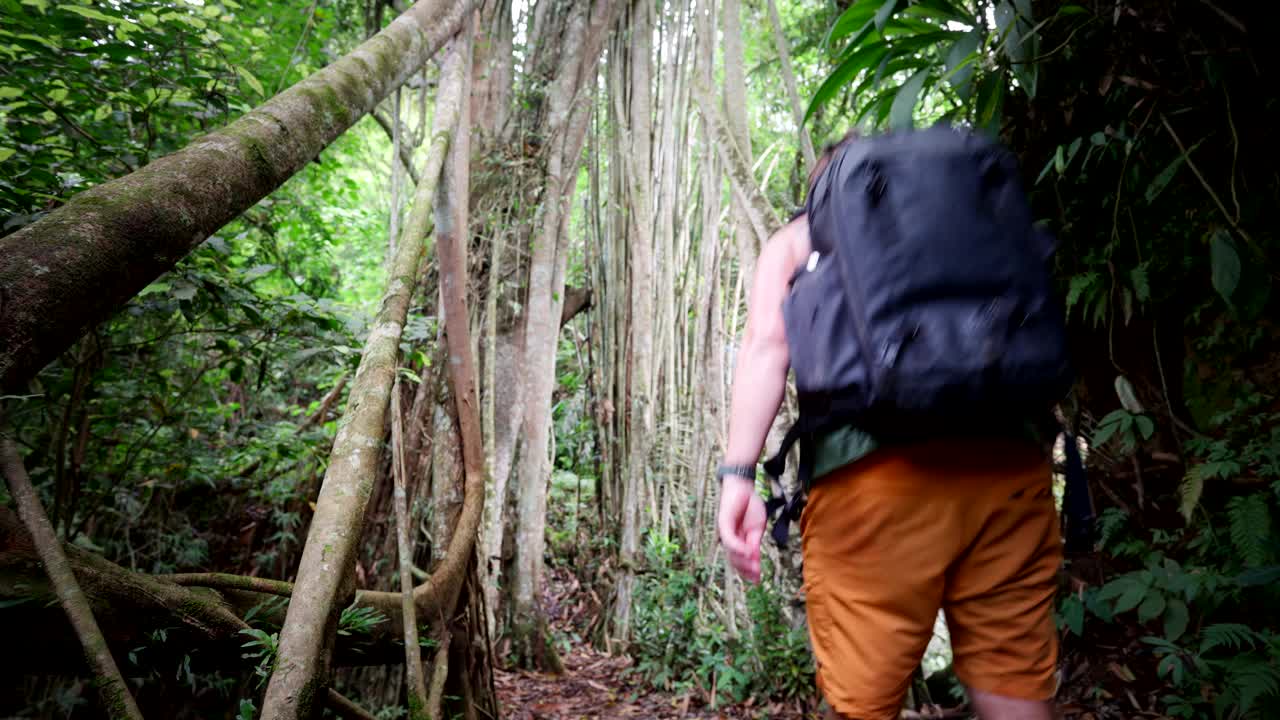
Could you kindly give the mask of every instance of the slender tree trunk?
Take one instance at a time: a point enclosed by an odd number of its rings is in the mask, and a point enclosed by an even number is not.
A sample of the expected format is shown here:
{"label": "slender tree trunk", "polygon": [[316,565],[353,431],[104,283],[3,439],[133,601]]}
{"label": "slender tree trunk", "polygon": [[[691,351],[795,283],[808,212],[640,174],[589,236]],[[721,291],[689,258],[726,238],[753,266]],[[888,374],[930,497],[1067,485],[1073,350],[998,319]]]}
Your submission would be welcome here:
{"label": "slender tree trunk", "polygon": [[[724,66],[723,108],[727,134],[717,140],[736,149],[749,173],[753,164],[749,120],[747,113],[745,75],[745,57],[741,23],[741,0],[724,0],[721,17],[723,34]],[[754,276],[755,259],[766,238],[760,237],[759,230],[749,212],[746,199],[735,193],[732,199],[733,214],[740,257],[740,270],[748,279]]]}
{"label": "slender tree trunk", "polygon": [[448,54],[438,95],[433,141],[425,170],[389,272],[386,290],[350,391],[350,398],[335,441],[300,563],[295,588],[280,635],[277,664],[264,696],[263,718],[301,719],[311,717],[323,697],[329,674],[329,660],[338,614],[354,590],[351,574],[385,431],[389,392],[396,369],[400,339],[418,269],[426,245],[428,218],[450,137],[461,108],[464,68],[457,48]]}
{"label": "slender tree trunk", "polygon": [[402,598],[403,626],[405,653],[405,670],[410,720],[418,720],[424,716],[427,700],[418,630],[418,622],[413,595],[411,516],[406,489],[407,464],[404,452],[403,421],[400,404],[400,384],[397,378],[392,389],[392,475],[394,486],[394,503],[399,570],[400,593]]}
{"label": "slender tree trunk", "polygon": [[636,570],[639,561],[640,515],[653,425],[652,391],[653,383],[653,217],[648,190],[651,179],[651,68],[652,2],[637,0],[632,6],[630,29],[632,42],[628,58],[631,73],[629,131],[631,144],[627,180],[631,222],[630,233],[630,315],[629,334],[630,396],[628,405],[629,427],[627,435],[629,450],[621,497],[620,565],[616,590],[613,639],[625,647],[630,637],[631,614]]}
{"label": "slender tree trunk", "polygon": [[801,104],[791,63],[789,46],[777,8],[776,0],[766,0],[783,77],[795,120],[798,137],[806,168],[813,168],[816,158],[814,148],[807,129],[804,124],[804,109]]}
{"label": "slender tree trunk", "polygon": [[0,390],[19,388],[42,367],[72,344],[85,329],[105,318],[221,227],[278,187],[415,72],[455,31],[475,0],[420,0],[382,31],[339,60],[278,95],[225,128],[196,139],[186,147],[125,176],[80,193],[68,203],[0,241],[0,353]]}
{"label": "slender tree trunk", "polygon": [[142,720],[142,715],[117,666],[87,599],[76,577],[24,467],[16,444],[9,435],[9,431],[0,416],[0,466],[18,510],[19,515],[30,534],[41,563],[54,587],[61,605],[81,642],[85,656],[97,677],[103,709],[110,719]]}
{"label": "slender tree trunk", "polygon": [[555,362],[564,292],[564,279],[568,248],[568,220],[576,185],[576,172],[584,142],[597,63],[612,17],[612,0],[598,0],[592,8],[576,2],[569,12],[564,31],[558,72],[547,93],[547,119],[548,157],[538,238],[532,254],[525,332],[525,399],[516,538],[516,563],[513,581],[513,635],[517,663],[560,671],[561,665],[545,634],[545,620],[538,605],[545,547],[546,496],[550,465],[548,454],[551,398],[555,383]]}

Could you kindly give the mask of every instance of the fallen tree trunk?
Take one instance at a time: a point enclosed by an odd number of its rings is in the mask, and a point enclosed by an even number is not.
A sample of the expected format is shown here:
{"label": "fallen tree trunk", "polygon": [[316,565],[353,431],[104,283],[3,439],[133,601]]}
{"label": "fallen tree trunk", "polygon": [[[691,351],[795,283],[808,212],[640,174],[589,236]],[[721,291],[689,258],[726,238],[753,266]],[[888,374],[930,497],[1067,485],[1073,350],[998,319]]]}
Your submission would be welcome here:
{"label": "fallen tree trunk", "polygon": [[0,390],[18,388],[94,324],[101,321],[226,223],[272,192],[421,67],[460,28],[476,0],[420,0],[383,30],[339,60],[284,91],[230,125],[192,141],[186,147],[125,176],[87,190],[42,219],[0,240]]}
{"label": "fallen tree trunk", "polygon": [[[181,663],[188,656],[194,670],[213,669],[227,670],[248,669],[242,655],[247,616],[259,627],[279,626],[285,614],[277,596],[291,594],[291,583],[215,573],[155,576],[134,572],[70,543],[62,547],[110,648],[135,650],[149,668]],[[0,652],[0,672],[21,675],[83,673],[90,672],[73,629],[56,602],[56,595],[43,570],[31,536],[13,512],[0,508],[0,633],[6,648],[24,648],[23,653]],[[376,624],[370,633],[339,636],[333,664],[343,666],[399,664],[405,656],[397,618]],[[376,607],[399,601],[396,593],[357,594],[356,607]],[[120,668],[127,677],[132,665]]]}

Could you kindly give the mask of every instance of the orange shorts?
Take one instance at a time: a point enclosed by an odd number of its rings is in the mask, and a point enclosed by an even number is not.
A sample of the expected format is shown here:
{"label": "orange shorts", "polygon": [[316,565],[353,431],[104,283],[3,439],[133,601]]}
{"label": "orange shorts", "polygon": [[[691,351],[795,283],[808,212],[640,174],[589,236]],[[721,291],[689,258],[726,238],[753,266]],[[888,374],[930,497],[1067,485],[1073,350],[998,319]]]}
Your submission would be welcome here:
{"label": "orange shorts", "polygon": [[813,483],[802,517],[803,569],[809,628],[818,666],[817,683],[830,706],[844,717],[860,720],[897,719],[912,674],[931,638],[938,609],[945,609],[956,675],[968,687],[998,695],[1029,700],[1049,700],[1056,691],[1057,636],[1052,606],[1062,551],[1048,462],[1041,450],[1028,444],[991,440],[951,440],[881,449]]}

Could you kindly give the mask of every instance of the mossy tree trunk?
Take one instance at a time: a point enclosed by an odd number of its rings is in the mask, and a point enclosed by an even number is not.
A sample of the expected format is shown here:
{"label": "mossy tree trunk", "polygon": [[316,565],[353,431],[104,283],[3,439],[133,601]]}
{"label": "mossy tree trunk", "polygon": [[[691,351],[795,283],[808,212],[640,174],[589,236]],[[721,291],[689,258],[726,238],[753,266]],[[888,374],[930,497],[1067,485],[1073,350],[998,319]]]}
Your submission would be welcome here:
{"label": "mossy tree trunk", "polygon": [[86,191],[42,219],[0,240],[0,389],[17,389],[94,324],[105,318],[225,224],[280,186],[422,66],[456,31],[476,0],[420,0],[383,30],[339,60],[289,88],[226,127],[203,136],[178,151],[129,174]]}

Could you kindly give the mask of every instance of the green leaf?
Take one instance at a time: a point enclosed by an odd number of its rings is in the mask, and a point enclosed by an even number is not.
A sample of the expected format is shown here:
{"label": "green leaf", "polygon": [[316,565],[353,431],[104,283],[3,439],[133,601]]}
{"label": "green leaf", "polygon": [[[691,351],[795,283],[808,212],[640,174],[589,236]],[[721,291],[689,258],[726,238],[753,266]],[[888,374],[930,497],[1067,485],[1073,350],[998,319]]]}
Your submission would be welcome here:
{"label": "green leaf", "polygon": [[245,283],[251,282],[267,274],[276,269],[276,266],[272,264],[260,264],[250,268],[243,273],[242,278]]}
{"label": "green leaf", "polygon": [[65,4],[57,5],[58,9],[80,15],[88,19],[96,20],[107,23],[117,24],[123,22],[122,18],[108,15],[95,9],[81,6]]}
{"label": "green leaf", "polygon": [[0,146],[0,162],[3,162],[14,155],[17,151],[13,148]]}
{"label": "green leaf", "polygon": [[1126,588],[1124,593],[1120,595],[1115,605],[1114,610],[1117,614],[1126,612],[1138,606],[1148,596],[1149,588],[1147,585],[1134,581]]}
{"label": "green leaf", "polygon": [[874,3],[867,0],[861,0],[854,3],[844,11],[832,26],[823,43],[829,46],[832,42],[844,38],[857,29],[862,29],[872,20],[874,12]]}
{"label": "green leaf", "polygon": [[888,46],[880,41],[863,48],[847,57],[827,78],[815,93],[806,112],[806,123],[816,110],[847,85],[859,72],[879,63],[885,58],[889,51]]}
{"label": "green leaf", "polygon": [[1001,71],[987,73],[979,85],[976,101],[976,125],[992,134],[998,132],[1002,119],[1002,111],[1005,86],[1005,74]]}
{"label": "green leaf", "polygon": [[920,92],[929,74],[928,68],[917,71],[903,84],[894,98],[890,111],[890,127],[897,129],[905,129],[913,127],[913,112]]}
{"label": "green leaf", "polygon": [[881,7],[876,13],[875,18],[875,25],[878,30],[883,31],[890,18],[906,0],[883,0]]}
{"label": "green leaf", "polygon": [[24,91],[20,88],[9,86],[0,86],[0,100],[12,99],[24,96]]}
{"label": "green leaf", "polygon": [[265,95],[265,88],[255,76],[242,66],[235,66],[236,71],[254,91],[260,95]]}
{"label": "green leaf", "polygon": [[1153,591],[1145,595],[1145,598],[1138,608],[1138,617],[1140,622],[1146,622],[1159,616],[1166,610],[1166,601],[1163,593],[1157,591]]}
{"label": "green leaf", "polygon": [[1164,637],[1170,641],[1177,641],[1185,632],[1189,619],[1189,612],[1185,603],[1179,598],[1169,598],[1163,619]]}
{"label": "green leaf", "polygon": [[1119,430],[1123,427],[1124,419],[1113,414],[1106,417],[1100,423],[1094,435],[1092,444],[1095,446],[1100,446],[1106,443]]}
{"label": "green leaf", "polygon": [[1084,605],[1079,598],[1073,595],[1067,598],[1064,602],[1061,609],[1062,623],[1070,632],[1077,636],[1082,635],[1085,616]]}
{"label": "green leaf", "polygon": [[1151,294],[1147,271],[1147,263],[1145,262],[1130,270],[1130,281],[1139,303],[1145,303],[1150,300]]}
{"label": "green leaf", "polygon": [[169,291],[171,286],[167,283],[161,282],[156,282],[149,285],[139,292],[138,296],[140,297],[156,293],[166,292]]}
{"label": "green leaf", "polygon": [[1216,230],[1211,239],[1210,249],[1211,257],[1211,278],[1213,287],[1227,303],[1231,304],[1233,295],[1239,284],[1242,270],[1240,258],[1230,234],[1224,229]]}
{"label": "green leaf", "polygon": [[1196,143],[1184,153],[1179,155],[1154,178],[1145,193],[1146,203],[1152,203],[1162,192],[1176,174],[1178,170],[1190,155],[1204,140]]}
{"label": "green leaf", "polygon": [[1150,440],[1154,432],[1154,422],[1146,415],[1136,415],[1134,419],[1137,429],[1144,440]]}
{"label": "green leaf", "polygon": [[970,84],[974,71],[974,66],[978,58],[978,48],[985,34],[978,28],[962,35],[953,42],[946,56],[944,76],[960,95],[962,99],[967,99],[970,92]]}

